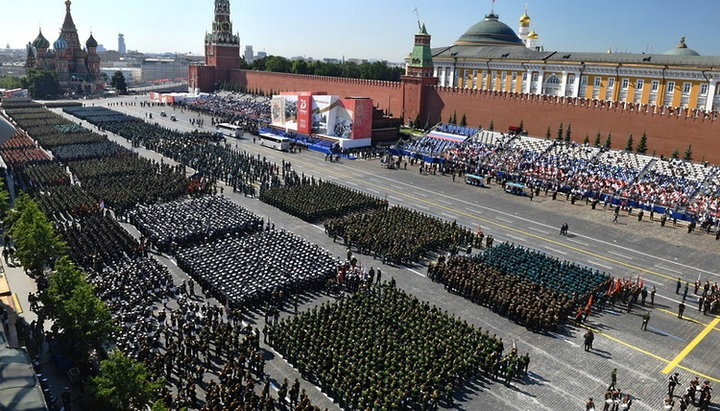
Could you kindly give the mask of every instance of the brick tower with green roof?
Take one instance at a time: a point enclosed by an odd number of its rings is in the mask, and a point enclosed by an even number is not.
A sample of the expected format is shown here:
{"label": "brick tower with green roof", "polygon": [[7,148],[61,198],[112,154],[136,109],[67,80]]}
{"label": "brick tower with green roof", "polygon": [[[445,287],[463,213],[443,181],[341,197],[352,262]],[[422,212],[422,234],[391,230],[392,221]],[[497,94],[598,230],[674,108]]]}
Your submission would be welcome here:
{"label": "brick tower with green roof", "polygon": [[405,75],[413,77],[424,77],[426,78],[433,77],[433,66],[431,48],[430,49],[431,36],[428,34],[424,23],[418,22],[419,31],[415,36],[414,46],[407,62]]}

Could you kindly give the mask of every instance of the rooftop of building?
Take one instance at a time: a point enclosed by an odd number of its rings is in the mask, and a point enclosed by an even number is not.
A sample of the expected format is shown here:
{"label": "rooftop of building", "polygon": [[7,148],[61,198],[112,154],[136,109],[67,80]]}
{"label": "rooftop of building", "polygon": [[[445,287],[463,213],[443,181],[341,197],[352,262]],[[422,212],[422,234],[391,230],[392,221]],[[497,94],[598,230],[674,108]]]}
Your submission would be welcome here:
{"label": "rooftop of building", "polygon": [[486,15],[484,19],[476,23],[467,30],[455,43],[455,45],[511,45],[524,46],[523,42],[517,35],[514,30],[507,25],[499,21],[499,15],[492,13]]}
{"label": "rooftop of building", "polygon": [[[683,37],[677,46],[662,53],[615,53],[593,52],[557,51],[538,51],[527,48],[512,28],[500,21],[498,15],[491,12],[481,21],[475,24],[462,34],[454,44],[450,46],[432,48],[432,55],[434,59],[477,59],[481,60],[496,59],[541,61],[551,63],[599,63],[705,67],[720,67],[720,56],[702,56],[695,50],[688,48]],[[521,17],[522,22],[526,14]]]}

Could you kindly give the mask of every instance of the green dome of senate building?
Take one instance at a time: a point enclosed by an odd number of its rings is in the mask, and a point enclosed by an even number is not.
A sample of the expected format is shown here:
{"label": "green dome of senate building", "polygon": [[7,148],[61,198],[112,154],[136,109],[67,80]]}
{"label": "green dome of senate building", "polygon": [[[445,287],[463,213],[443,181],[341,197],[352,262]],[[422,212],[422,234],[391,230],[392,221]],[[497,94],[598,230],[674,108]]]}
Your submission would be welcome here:
{"label": "green dome of senate building", "polygon": [[493,13],[486,15],[484,20],[477,23],[470,27],[455,43],[457,45],[495,45],[504,46],[511,45],[524,46],[523,42],[517,35],[513,29],[498,20],[499,16]]}
{"label": "green dome of senate building", "polygon": [[685,38],[684,36],[680,38],[680,43],[674,48],[668,50],[663,53],[664,55],[687,56],[701,56],[698,52],[692,49],[688,48],[685,42]]}

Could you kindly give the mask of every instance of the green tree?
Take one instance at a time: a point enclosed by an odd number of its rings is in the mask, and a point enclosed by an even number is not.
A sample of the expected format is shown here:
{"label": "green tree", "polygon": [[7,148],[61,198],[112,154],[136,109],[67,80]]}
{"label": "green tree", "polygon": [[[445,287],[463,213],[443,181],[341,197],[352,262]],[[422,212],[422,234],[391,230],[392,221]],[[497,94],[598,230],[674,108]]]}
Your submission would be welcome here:
{"label": "green tree", "polygon": [[308,74],[309,70],[308,64],[305,60],[301,59],[296,60],[292,61],[290,68],[290,72],[296,74],[301,74],[303,75]]}
{"label": "green tree", "polygon": [[600,147],[601,145],[601,135],[599,131],[598,131],[596,135],[595,140],[593,145],[596,147]]}
{"label": "green tree", "polygon": [[101,362],[99,375],[91,380],[90,389],[92,395],[97,401],[100,409],[119,411],[145,409],[155,395],[163,385],[163,381],[153,381],[150,373],[143,364],[127,356],[118,350],[113,350],[108,359]]}
{"label": "green tree", "polygon": [[5,75],[7,76],[0,76],[0,88],[9,89],[15,89],[23,87],[23,82],[21,77],[13,76]]}
{"label": "green tree", "polygon": [[47,289],[42,295],[42,299],[45,310],[44,314],[53,319],[55,324],[60,328],[62,345],[66,352],[75,359],[84,363],[91,349],[100,346],[115,328],[107,305],[95,295],[93,286],[88,280],[85,274],[76,267],[67,256],[63,256],[57,262],[55,271],[49,277],[49,285]]}
{"label": "green tree", "polygon": [[641,137],[640,141],[636,148],[636,152],[640,154],[645,154],[647,150],[647,137],[645,132],[644,132]]}
{"label": "green tree", "polygon": [[673,159],[678,159],[679,157],[679,151],[676,149],[672,152],[671,157]]}
{"label": "green tree", "polygon": [[286,73],[290,72],[291,65],[289,60],[283,57],[277,56],[267,56],[265,64],[265,71],[277,72]]}
{"label": "green tree", "polygon": [[522,132],[523,130],[524,132],[524,121],[525,120],[521,119],[518,126]]}
{"label": "green tree", "polygon": [[570,142],[571,140],[571,124],[568,124],[567,131],[566,129],[565,136],[565,140],[566,142]]}
{"label": "green tree", "polygon": [[4,180],[0,179],[0,220],[4,220],[8,214],[10,207],[10,197],[9,193],[5,187]]}
{"label": "green tree", "polygon": [[456,111],[454,111],[451,118],[451,124],[456,125],[457,123],[457,118]]}
{"label": "green tree", "polygon": [[459,125],[464,127],[467,126],[467,119],[465,114],[463,114],[461,118],[460,123]]}
{"label": "green tree", "polygon": [[36,275],[42,273],[46,265],[51,266],[56,259],[65,253],[66,247],[54,229],[51,222],[39,208],[34,200],[27,198],[22,198],[18,207],[19,211],[11,217],[12,223],[10,233],[15,241],[17,251],[16,255],[25,269]]}
{"label": "green tree", "polygon": [[608,133],[608,135],[604,145],[604,147],[608,149],[612,148],[612,134],[610,133]]}
{"label": "green tree", "polygon": [[111,81],[111,86],[117,90],[121,94],[127,94],[127,85],[125,77],[122,72],[118,70],[113,75]]}
{"label": "green tree", "polygon": [[586,135],[583,142],[584,145],[589,145],[589,135],[586,134]]}
{"label": "green tree", "polygon": [[631,134],[630,134],[627,141],[625,149],[625,151],[632,152],[634,147],[633,135]]}
{"label": "green tree", "polygon": [[27,71],[27,75],[21,81],[23,87],[28,89],[28,91],[33,98],[45,98],[57,95],[60,91],[57,75],[55,71],[40,69],[29,68]]}
{"label": "green tree", "polygon": [[494,122],[492,119],[489,125],[489,131],[494,131]]}
{"label": "green tree", "polygon": [[414,123],[414,127],[417,129],[419,129],[421,126],[420,114],[418,111],[418,115],[417,113]]}
{"label": "green tree", "polygon": [[692,151],[692,145],[690,144],[686,150],[684,154],[684,155],[683,159],[687,161],[691,161],[693,152]]}
{"label": "green tree", "polygon": [[559,128],[557,134],[557,140],[562,140],[563,138],[563,123],[561,122],[559,126]]}
{"label": "green tree", "polygon": [[549,139],[551,138],[551,130],[549,125],[546,132],[546,138]]}

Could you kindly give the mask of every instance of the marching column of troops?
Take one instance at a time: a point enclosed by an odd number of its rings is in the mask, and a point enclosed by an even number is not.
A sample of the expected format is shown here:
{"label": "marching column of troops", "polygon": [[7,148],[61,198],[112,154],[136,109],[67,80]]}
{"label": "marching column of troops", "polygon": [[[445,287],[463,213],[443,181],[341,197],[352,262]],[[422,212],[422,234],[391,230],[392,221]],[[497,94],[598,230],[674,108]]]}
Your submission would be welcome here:
{"label": "marching column of troops", "polygon": [[435,409],[442,399],[451,404],[456,387],[481,370],[488,376],[503,379],[507,385],[515,378],[526,373],[529,362],[529,355],[520,356],[514,349],[504,356],[504,346],[502,340],[442,312],[438,308],[409,296],[396,288],[392,280],[378,285],[371,285],[351,296],[332,303],[325,303],[291,318],[284,318],[272,325],[267,332],[268,342],[299,370],[306,379],[317,384],[343,407],[350,409]]}

